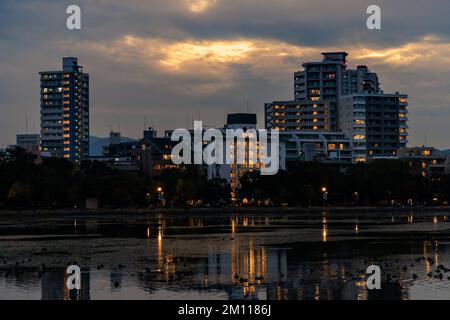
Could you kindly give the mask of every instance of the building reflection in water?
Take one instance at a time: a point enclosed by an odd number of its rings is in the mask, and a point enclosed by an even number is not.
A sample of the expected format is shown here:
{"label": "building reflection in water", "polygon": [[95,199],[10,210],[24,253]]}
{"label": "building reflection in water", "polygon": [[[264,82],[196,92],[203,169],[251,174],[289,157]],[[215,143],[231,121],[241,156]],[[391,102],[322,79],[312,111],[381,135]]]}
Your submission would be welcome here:
{"label": "building reflection in water", "polygon": [[122,284],[122,272],[119,270],[112,270],[110,274],[110,290],[113,291],[120,291],[120,288]]}
{"label": "building reflection in water", "polygon": [[[287,255],[285,249],[276,249],[260,247],[255,247],[251,239],[241,239],[237,234],[232,242],[230,251],[212,247],[209,248],[207,278],[210,285],[216,284],[225,287],[231,299],[265,299],[269,298],[278,299],[282,298],[282,284],[287,274]],[[278,296],[277,298],[272,295]]]}
{"label": "building reflection in water", "polygon": [[[179,291],[225,292],[230,299],[257,299],[266,300],[300,299],[305,300],[357,299],[361,300],[378,299],[377,295],[368,291],[366,285],[366,275],[358,272],[361,267],[349,257],[353,254],[344,247],[338,256],[329,256],[329,246],[323,246],[328,240],[328,218],[324,215],[321,220],[321,244],[307,252],[302,251],[308,246],[301,244],[283,248],[276,246],[270,247],[264,246],[264,238],[268,236],[253,231],[249,228],[269,225],[272,221],[264,217],[241,216],[233,215],[228,222],[230,235],[213,240],[209,243],[201,243],[201,249],[207,249],[206,258],[203,254],[198,255],[196,249],[191,250],[180,244],[184,238],[166,236],[166,224],[172,225],[172,221],[166,222],[163,217],[153,221],[153,226],[149,222],[145,229],[149,256],[149,267],[152,271],[139,274],[138,279],[147,291],[161,288],[161,281],[165,281],[168,285],[162,285],[164,289]],[[209,228],[207,220],[199,218],[187,218],[181,226]],[[395,299],[401,298],[402,292],[400,284],[389,284],[389,294]],[[357,219],[353,229],[357,237],[361,229]],[[311,251],[317,256],[312,260],[302,260],[304,255],[311,257]],[[271,218],[274,223],[284,218]],[[210,225],[217,225],[217,221],[213,220]],[[178,249],[185,248],[185,252]],[[387,294],[384,289],[382,294]]]}
{"label": "building reflection in water", "polygon": [[44,274],[41,280],[41,300],[90,300],[90,271],[87,269],[81,269],[81,290],[72,289],[74,290],[69,290],[66,284],[69,275],[65,273],[65,268],[60,270],[48,272]]}
{"label": "building reflection in water", "polygon": [[327,218],[325,217],[323,217],[322,222],[322,242],[326,243],[328,239],[328,225]]}

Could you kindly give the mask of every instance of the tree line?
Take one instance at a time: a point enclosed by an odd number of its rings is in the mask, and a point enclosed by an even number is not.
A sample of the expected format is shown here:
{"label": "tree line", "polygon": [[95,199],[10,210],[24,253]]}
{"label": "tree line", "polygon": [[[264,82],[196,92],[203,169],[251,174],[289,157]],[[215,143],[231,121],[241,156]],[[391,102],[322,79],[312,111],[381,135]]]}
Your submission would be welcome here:
{"label": "tree line", "polygon": [[[208,180],[203,167],[194,165],[163,171],[160,177],[152,179],[146,177],[140,173],[116,170],[100,162],[92,161],[84,161],[78,166],[64,159],[48,158],[36,164],[35,157],[19,147],[0,154],[0,208],[84,208],[87,199],[97,199],[100,207],[107,208],[121,208],[157,206],[178,207],[197,206],[222,207],[230,205],[230,186],[225,179]],[[412,174],[408,163],[396,160],[378,160],[365,164],[354,165],[344,168],[336,165],[310,162],[300,162],[273,176],[262,176],[259,172],[248,173],[241,178],[241,187],[238,193],[237,205],[270,206],[399,206],[446,205],[450,200],[450,175],[443,175],[428,179],[418,175]]]}
{"label": "tree line", "polygon": [[44,208],[84,208],[87,199],[97,199],[100,207],[107,208],[138,208],[161,205],[163,199],[166,206],[185,206],[190,203],[211,204],[228,200],[229,186],[222,180],[208,181],[205,176],[198,167],[189,167],[182,170],[166,170],[158,179],[148,179],[138,172],[119,171],[97,161],[83,161],[77,168],[72,162],[62,159],[54,158],[42,159],[41,163],[36,163],[36,157],[20,148],[14,148],[0,154],[0,207],[7,208],[33,209]]}
{"label": "tree line", "polygon": [[249,173],[241,179],[242,186],[240,196],[250,203],[259,203],[268,202],[276,206],[283,205],[308,207],[313,206],[331,205],[338,206],[399,206],[442,205],[450,202],[450,175],[437,176],[430,179],[412,173],[410,166],[407,162],[396,160],[376,160],[369,163],[362,163],[344,168],[337,165],[311,162],[299,162],[287,170],[274,176],[262,176],[256,173]]}

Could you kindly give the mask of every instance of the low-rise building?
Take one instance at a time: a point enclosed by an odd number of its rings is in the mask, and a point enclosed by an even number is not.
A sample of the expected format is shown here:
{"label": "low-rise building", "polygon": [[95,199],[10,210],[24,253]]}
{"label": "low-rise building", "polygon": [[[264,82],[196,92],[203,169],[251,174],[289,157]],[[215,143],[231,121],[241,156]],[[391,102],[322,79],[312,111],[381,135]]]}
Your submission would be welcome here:
{"label": "low-rise building", "polygon": [[[270,136],[269,134],[267,144],[264,146],[260,144],[259,136],[253,136],[249,130],[253,130],[258,135],[257,126],[257,118],[256,114],[237,113],[228,115],[227,119],[227,123],[221,131],[225,134],[227,129],[237,130],[242,129],[249,136],[243,141],[235,140],[231,149],[235,158],[237,150],[244,150],[245,157],[243,163],[233,163],[215,164],[207,166],[207,175],[209,179],[225,179],[230,184],[231,190],[231,197],[232,201],[237,201],[239,197],[239,190],[241,187],[241,179],[245,174],[253,172],[260,172],[265,165],[265,159],[261,159],[261,156],[266,157],[273,157],[267,152],[272,148]],[[279,156],[279,170],[286,170],[284,151],[284,146],[280,145]],[[226,155],[227,147],[224,142],[224,149],[223,154]],[[268,148],[264,151],[262,148]],[[257,155],[253,154],[255,151]]]}
{"label": "low-rise building", "polygon": [[34,155],[38,156],[40,152],[40,143],[41,143],[39,134],[17,134],[16,137],[16,146],[24,149],[30,153],[34,154]]}
{"label": "low-rise building", "polygon": [[174,164],[171,157],[172,149],[179,142],[174,142],[168,137],[158,137],[151,135],[147,135],[147,137],[139,141],[137,149],[133,153],[133,157],[145,176],[150,177],[159,177],[165,169],[176,169],[180,167]]}
{"label": "low-rise building", "polygon": [[283,132],[280,132],[280,143],[284,146],[285,157],[287,165],[298,162],[311,162],[316,161],[328,163],[337,163],[348,164],[352,163],[353,153],[352,155],[351,141],[341,132],[322,132],[312,131],[308,132],[304,131],[287,131]]}
{"label": "low-rise building", "polygon": [[408,162],[414,174],[419,174],[427,178],[432,178],[441,175],[450,173],[450,156],[444,154],[440,151],[435,148],[422,146],[422,147],[403,148],[399,150],[399,158]]}
{"label": "low-rise building", "polygon": [[139,167],[131,156],[110,157],[108,156],[92,156],[88,158],[91,161],[96,161],[101,162],[114,169],[116,169],[122,171],[139,171],[141,167]]}

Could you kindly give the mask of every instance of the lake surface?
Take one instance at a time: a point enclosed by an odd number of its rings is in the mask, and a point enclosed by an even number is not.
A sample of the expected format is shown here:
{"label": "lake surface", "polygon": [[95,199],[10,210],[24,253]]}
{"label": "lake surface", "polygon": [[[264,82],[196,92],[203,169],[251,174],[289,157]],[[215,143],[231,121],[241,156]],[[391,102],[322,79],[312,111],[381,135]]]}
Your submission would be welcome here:
{"label": "lake surface", "polygon": [[[450,219],[446,211],[424,212],[350,212],[336,211],[255,213],[148,213],[86,214],[18,215],[0,215],[0,299],[171,299],[344,300],[389,299],[450,299],[450,272],[443,268],[450,268]],[[374,264],[382,268],[382,291],[369,291],[366,286],[366,268]],[[80,291],[69,291],[66,287],[66,265],[78,264],[82,271]]]}

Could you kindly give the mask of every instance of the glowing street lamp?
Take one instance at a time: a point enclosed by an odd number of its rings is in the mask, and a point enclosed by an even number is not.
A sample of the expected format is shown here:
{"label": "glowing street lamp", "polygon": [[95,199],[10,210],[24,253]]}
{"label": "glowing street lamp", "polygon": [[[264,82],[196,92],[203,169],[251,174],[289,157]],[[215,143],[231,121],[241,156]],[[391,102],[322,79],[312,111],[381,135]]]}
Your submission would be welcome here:
{"label": "glowing street lamp", "polygon": [[324,206],[328,198],[328,191],[326,187],[322,187],[321,191],[322,191],[323,200],[323,204]]}

